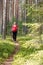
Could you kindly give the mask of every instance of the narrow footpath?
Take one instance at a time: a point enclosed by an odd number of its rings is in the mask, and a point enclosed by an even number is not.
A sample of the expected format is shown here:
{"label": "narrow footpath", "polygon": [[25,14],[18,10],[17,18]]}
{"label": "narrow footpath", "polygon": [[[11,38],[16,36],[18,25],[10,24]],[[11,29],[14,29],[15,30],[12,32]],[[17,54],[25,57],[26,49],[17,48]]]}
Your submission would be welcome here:
{"label": "narrow footpath", "polygon": [[19,51],[19,43],[15,43],[15,48],[13,54],[1,65],[12,65],[13,58],[15,54]]}

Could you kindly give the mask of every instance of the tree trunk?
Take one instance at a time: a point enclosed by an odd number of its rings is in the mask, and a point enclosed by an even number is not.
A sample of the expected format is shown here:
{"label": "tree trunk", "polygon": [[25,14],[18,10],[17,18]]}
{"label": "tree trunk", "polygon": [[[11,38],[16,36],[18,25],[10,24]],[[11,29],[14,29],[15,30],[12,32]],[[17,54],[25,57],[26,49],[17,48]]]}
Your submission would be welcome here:
{"label": "tree trunk", "polygon": [[2,29],[3,24],[3,1],[0,2],[2,2],[1,4],[2,8],[1,6],[2,12],[1,14],[2,18],[1,24],[2,22],[1,27],[1,33],[2,35],[3,27]]}
{"label": "tree trunk", "polygon": [[17,24],[18,22],[18,15],[19,8],[18,4],[19,6],[19,2],[20,1],[16,0],[15,9],[15,14]]}
{"label": "tree trunk", "polygon": [[3,0],[3,27],[2,38],[5,39],[6,37],[6,0]]}
{"label": "tree trunk", "polygon": [[12,22],[12,18],[14,17],[14,0],[10,0],[9,3],[9,21]]}
{"label": "tree trunk", "polygon": [[6,3],[6,36],[7,34],[7,26],[9,22],[9,0],[7,0]]}
{"label": "tree trunk", "polygon": [[12,4],[12,8],[13,18],[14,16],[14,0],[13,0]]}

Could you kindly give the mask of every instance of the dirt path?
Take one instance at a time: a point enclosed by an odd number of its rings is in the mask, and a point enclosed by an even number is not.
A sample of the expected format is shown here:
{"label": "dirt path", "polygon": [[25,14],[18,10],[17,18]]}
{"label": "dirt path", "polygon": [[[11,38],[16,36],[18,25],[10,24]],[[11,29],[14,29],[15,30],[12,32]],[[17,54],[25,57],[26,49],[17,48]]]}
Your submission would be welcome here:
{"label": "dirt path", "polygon": [[19,43],[15,43],[15,50],[13,54],[11,54],[13,55],[9,57],[2,65],[12,65],[13,57],[18,51],[19,49]]}

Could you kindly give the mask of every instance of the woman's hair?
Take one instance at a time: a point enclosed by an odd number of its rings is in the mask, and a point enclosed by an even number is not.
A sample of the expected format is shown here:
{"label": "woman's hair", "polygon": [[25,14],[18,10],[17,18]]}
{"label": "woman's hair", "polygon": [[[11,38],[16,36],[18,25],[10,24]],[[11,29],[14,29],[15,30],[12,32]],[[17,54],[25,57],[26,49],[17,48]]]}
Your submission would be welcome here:
{"label": "woman's hair", "polygon": [[13,23],[16,24],[16,22]]}

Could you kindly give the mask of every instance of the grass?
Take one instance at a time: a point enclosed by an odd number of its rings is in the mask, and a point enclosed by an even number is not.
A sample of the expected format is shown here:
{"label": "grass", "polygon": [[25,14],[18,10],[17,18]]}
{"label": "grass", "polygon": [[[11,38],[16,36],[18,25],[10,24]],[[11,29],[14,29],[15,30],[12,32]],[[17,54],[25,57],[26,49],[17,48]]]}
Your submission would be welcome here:
{"label": "grass", "polygon": [[39,40],[38,41],[37,36],[35,37],[33,37],[29,35],[25,36],[22,36],[18,38],[20,46],[20,49],[16,55],[15,54],[13,59],[15,60],[12,62],[12,65],[43,65],[43,44],[38,42]]}
{"label": "grass", "polygon": [[14,42],[9,38],[8,38],[5,40],[0,39],[0,64],[12,54],[14,50]]}
{"label": "grass", "polygon": [[[34,31],[40,26],[36,23],[32,24],[29,24],[32,29],[31,33],[24,36],[22,35],[20,36],[19,34],[18,38],[17,38],[20,45],[20,49],[19,50],[16,54],[16,56],[15,54],[13,58],[14,62],[13,60],[12,65],[43,65],[43,43],[41,43],[41,41],[39,37],[40,37],[37,33],[37,31]],[[4,61],[6,59],[13,53],[14,49],[14,43],[9,36],[8,36],[6,40],[2,40],[1,38],[0,43],[0,63]],[[43,34],[41,35],[42,37],[42,42],[43,40]],[[34,28],[35,28],[35,29],[34,30]]]}
{"label": "grass", "polygon": [[12,63],[12,65],[43,65],[43,34],[41,35],[42,39],[42,44],[40,38],[40,37],[36,30],[37,30],[37,28],[41,25],[37,23],[32,23],[34,24],[27,24],[30,25],[31,29],[32,27],[32,32],[31,30],[30,34],[23,36],[19,36],[18,39],[20,46],[20,48],[17,54],[13,56],[15,57],[13,58],[14,60]]}

